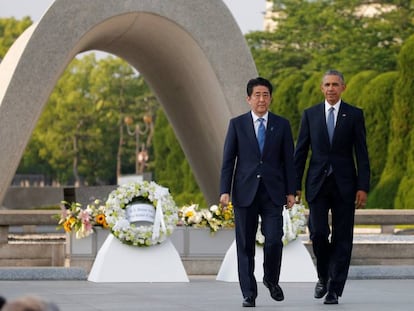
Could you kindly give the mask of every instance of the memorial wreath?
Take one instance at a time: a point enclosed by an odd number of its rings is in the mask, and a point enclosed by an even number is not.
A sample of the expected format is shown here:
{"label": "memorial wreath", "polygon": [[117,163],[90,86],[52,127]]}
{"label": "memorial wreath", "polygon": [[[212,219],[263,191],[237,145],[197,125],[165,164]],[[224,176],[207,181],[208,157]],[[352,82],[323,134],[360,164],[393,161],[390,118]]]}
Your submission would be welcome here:
{"label": "memorial wreath", "polygon": [[[149,246],[158,244],[164,241],[167,237],[171,235],[178,221],[178,209],[168,189],[159,185],[154,182],[143,181],[141,182],[135,182],[122,185],[110,193],[106,202],[105,214],[107,223],[113,235],[125,244],[137,246]],[[137,209],[131,211],[127,210],[133,206],[135,202],[142,203],[145,205],[152,205],[154,212],[151,220],[146,219],[147,215],[144,216],[145,221],[133,221],[143,219],[135,217],[140,213],[148,213],[148,208],[143,212]]]}

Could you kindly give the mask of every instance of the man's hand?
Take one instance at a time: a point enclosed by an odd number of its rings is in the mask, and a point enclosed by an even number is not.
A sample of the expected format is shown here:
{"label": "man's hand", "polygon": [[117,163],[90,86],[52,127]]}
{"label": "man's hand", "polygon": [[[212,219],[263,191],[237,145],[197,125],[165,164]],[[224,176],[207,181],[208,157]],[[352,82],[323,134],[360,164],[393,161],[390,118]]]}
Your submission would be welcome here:
{"label": "man's hand", "polygon": [[295,203],[295,196],[293,195],[287,195],[287,207],[288,209],[292,208],[292,207]]}
{"label": "man's hand", "polygon": [[362,190],[358,190],[356,194],[356,198],[355,203],[357,209],[364,208],[365,208],[367,200],[367,194],[366,192]]}
{"label": "man's hand", "polygon": [[221,193],[220,200],[220,204],[224,207],[228,205],[230,201],[230,195],[227,193],[223,193],[222,195]]}

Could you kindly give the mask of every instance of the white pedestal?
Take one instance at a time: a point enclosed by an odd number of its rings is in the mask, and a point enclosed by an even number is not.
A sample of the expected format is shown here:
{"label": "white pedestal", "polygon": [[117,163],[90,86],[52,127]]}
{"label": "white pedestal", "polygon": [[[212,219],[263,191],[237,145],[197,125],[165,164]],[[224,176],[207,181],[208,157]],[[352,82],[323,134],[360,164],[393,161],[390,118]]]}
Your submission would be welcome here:
{"label": "white pedestal", "polygon": [[110,233],[98,253],[89,275],[88,280],[94,282],[189,282],[189,280],[179,255],[174,246],[169,239],[158,245],[147,247],[130,246],[122,243]]}
{"label": "white pedestal", "polygon": [[[280,277],[280,282],[317,282],[317,274],[311,256],[299,238],[283,247],[281,272]],[[234,241],[227,252],[217,275],[216,280],[221,281],[234,282],[238,282],[237,259],[236,243]],[[263,278],[263,248],[259,246],[256,246],[255,267],[255,275],[257,282],[262,282]]]}

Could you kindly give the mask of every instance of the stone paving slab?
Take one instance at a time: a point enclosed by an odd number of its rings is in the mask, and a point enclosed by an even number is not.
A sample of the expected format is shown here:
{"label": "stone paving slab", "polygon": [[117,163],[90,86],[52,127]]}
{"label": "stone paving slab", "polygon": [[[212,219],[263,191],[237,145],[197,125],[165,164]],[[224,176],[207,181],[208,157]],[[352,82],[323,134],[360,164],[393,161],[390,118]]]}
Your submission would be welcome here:
{"label": "stone paving slab", "polygon": [[[117,310],[124,311],[147,310],[156,311],[160,310],[179,311],[194,310],[198,311],[225,310],[244,310],[241,306],[242,299],[238,283],[216,281],[211,277],[192,277],[189,283],[96,283],[85,281],[0,281],[0,294],[9,299],[31,294],[56,303],[62,311],[72,311]],[[267,290],[262,283],[258,284],[259,295],[256,301],[256,310],[283,310],[290,311],[337,310],[368,311],[397,310],[412,310],[414,302],[412,291],[414,287],[414,280],[349,280],[337,306],[323,305],[323,300],[318,300],[313,298],[314,283],[280,283],[285,293],[285,301],[277,302],[271,299]]]}

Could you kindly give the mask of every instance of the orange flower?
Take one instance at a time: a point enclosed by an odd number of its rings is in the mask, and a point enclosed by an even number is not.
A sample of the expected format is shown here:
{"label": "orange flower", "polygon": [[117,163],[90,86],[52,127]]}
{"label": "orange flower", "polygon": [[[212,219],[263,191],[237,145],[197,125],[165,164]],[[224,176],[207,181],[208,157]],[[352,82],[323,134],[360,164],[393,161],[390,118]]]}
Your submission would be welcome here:
{"label": "orange flower", "polygon": [[95,219],[96,223],[100,225],[104,225],[106,223],[106,219],[104,214],[99,214],[97,215],[96,215]]}
{"label": "orange flower", "polygon": [[68,220],[64,222],[63,227],[65,232],[71,232],[71,224],[69,220]]}

